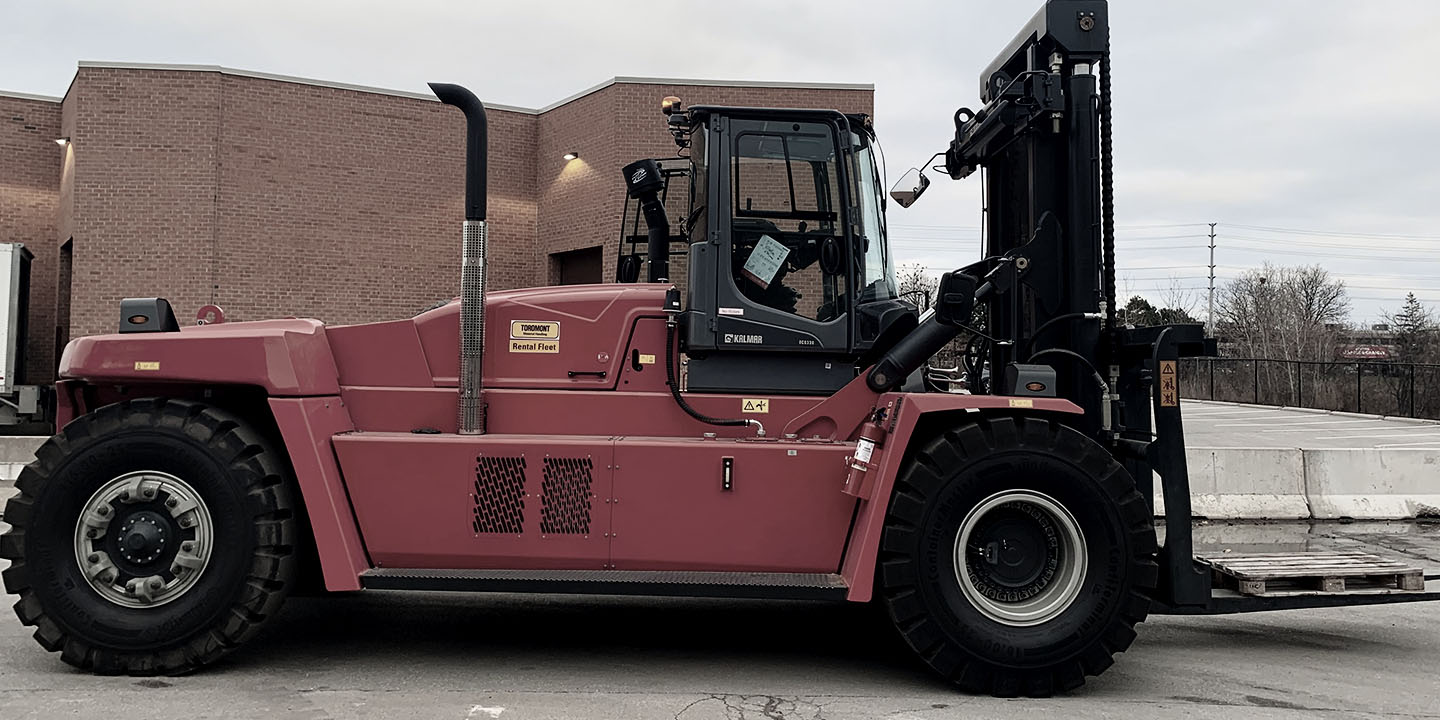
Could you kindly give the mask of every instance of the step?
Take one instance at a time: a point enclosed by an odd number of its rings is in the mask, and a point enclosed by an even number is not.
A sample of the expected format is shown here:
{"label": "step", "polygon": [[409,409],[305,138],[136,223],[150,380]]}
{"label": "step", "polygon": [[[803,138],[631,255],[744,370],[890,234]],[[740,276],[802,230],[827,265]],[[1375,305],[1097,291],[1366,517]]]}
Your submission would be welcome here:
{"label": "step", "polygon": [[692,597],[827,600],[844,600],[848,587],[839,574],[802,573],[582,570],[493,570],[376,568],[360,574],[362,586],[367,589],[481,592],[626,595]]}
{"label": "step", "polygon": [[1197,560],[1211,567],[1215,587],[1234,590],[1243,595],[1262,597],[1284,597],[1327,594],[1380,594],[1422,592],[1426,588],[1423,569],[1367,553],[1350,551],[1317,551],[1297,553],[1215,554],[1197,556]]}

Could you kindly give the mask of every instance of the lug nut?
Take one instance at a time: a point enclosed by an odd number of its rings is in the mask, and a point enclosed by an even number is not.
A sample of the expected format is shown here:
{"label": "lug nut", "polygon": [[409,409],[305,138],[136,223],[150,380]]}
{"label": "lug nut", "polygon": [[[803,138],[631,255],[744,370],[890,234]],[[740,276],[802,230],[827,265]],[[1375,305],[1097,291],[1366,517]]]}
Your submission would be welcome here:
{"label": "lug nut", "polygon": [[192,552],[194,548],[194,543],[189,541],[182,543],[181,548],[182,551],[188,553]]}
{"label": "lug nut", "polygon": [[165,503],[167,507],[172,508],[176,507],[178,504],[178,500],[172,497],[167,499]]}
{"label": "lug nut", "polygon": [[96,508],[96,513],[101,516],[107,516],[110,512],[111,508],[107,505],[102,505]]}
{"label": "lug nut", "polygon": [[97,537],[97,532],[93,529],[88,529],[86,532],[86,537],[92,539]]}
{"label": "lug nut", "polygon": [[151,590],[157,590],[164,586],[164,582],[159,578],[151,578],[148,583]]}
{"label": "lug nut", "polygon": [[100,557],[98,553],[92,553],[87,556],[87,562],[93,564],[99,562]]}
{"label": "lug nut", "polygon": [[118,496],[120,500],[124,501],[128,501],[130,498],[130,492],[127,490],[121,492]]}

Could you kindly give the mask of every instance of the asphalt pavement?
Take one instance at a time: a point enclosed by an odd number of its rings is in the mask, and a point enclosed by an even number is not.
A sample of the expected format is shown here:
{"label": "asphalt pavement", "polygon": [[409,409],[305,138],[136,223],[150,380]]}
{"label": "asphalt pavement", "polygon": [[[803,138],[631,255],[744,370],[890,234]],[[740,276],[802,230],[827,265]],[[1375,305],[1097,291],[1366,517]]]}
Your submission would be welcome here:
{"label": "asphalt pavement", "polygon": [[[1067,697],[1039,700],[1002,700],[961,694],[929,674],[895,638],[876,607],[819,603],[369,592],[339,596],[291,598],[265,634],[219,664],[191,676],[159,679],[103,678],[77,672],[39,648],[9,610],[0,615],[0,719],[121,717],[185,720],[228,718],[315,720],[334,718],[536,719],[541,718],[656,718],[688,720],[893,718],[897,719],[1037,717],[1104,718],[1440,718],[1440,603],[1296,611],[1225,617],[1152,617],[1114,667]],[[1228,541],[1279,548],[1365,547],[1433,567],[1440,561],[1440,524],[1373,523],[1333,525],[1238,524],[1197,527],[1201,549],[1226,547]]]}
{"label": "asphalt pavement", "polygon": [[1395,448],[1440,449],[1440,421],[1376,416],[1298,408],[1286,408],[1190,400],[1183,403],[1184,432],[1187,446],[1193,448],[1291,448],[1314,449],[1345,448]]}

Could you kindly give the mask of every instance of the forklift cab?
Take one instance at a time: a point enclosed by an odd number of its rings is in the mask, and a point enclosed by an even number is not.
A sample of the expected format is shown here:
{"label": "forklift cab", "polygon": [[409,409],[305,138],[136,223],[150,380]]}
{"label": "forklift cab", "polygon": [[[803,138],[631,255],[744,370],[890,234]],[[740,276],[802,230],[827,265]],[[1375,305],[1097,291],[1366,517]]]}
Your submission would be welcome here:
{"label": "forklift cab", "polygon": [[688,278],[681,347],[689,356],[688,390],[692,392],[751,392],[828,395],[855,378],[861,362],[879,345],[916,327],[915,307],[898,299],[885,232],[882,183],[874,156],[874,140],[867,117],[824,110],[763,109],[699,106],[686,111],[672,110],[670,126],[682,148],[689,147],[690,173],[689,208],[680,235],[688,244]]}

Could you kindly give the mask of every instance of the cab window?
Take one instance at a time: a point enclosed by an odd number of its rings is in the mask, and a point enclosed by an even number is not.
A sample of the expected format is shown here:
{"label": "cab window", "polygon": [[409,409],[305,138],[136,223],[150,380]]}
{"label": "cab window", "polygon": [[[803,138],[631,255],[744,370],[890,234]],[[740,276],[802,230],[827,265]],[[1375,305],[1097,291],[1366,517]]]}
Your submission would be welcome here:
{"label": "cab window", "polygon": [[741,294],[751,301],[773,309],[828,323],[844,315],[843,297],[846,292],[844,230],[839,212],[842,202],[833,129],[826,123],[737,119],[732,123],[731,260],[733,279]]}

